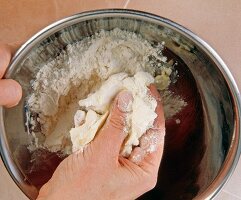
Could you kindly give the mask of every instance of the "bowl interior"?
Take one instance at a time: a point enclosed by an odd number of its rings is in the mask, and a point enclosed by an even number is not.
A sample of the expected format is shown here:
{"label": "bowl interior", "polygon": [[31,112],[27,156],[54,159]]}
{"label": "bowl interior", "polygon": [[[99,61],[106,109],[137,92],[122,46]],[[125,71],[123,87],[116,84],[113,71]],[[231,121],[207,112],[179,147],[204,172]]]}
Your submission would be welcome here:
{"label": "bowl interior", "polygon": [[151,42],[160,42],[165,41],[165,45],[168,50],[167,54],[172,54],[184,64],[179,66],[178,70],[182,75],[188,74],[189,80],[185,86],[188,92],[185,97],[187,100],[196,97],[192,105],[192,109],[187,110],[185,116],[190,114],[194,122],[187,120],[186,125],[187,129],[183,128],[174,133],[172,127],[172,122],[166,122],[169,127],[167,131],[166,144],[164,160],[160,169],[158,184],[154,190],[141,197],[143,199],[149,199],[154,195],[164,199],[190,199],[204,192],[217,176],[224,162],[234,136],[235,120],[234,121],[235,113],[233,106],[233,98],[226,82],[220,70],[212,59],[198,43],[192,37],[188,36],[177,28],[173,27],[164,19],[149,18],[146,14],[139,14],[115,12],[107,13],[86,14],[74,17],[44,31],[31,41],[27,45],[18,55],[9,70],[6,76],[9,78],[13,78],[20,82],[23,88],[23,98],[21,102],[17,107],[10,109],[2,109],[2,115],[4,128],[0,130],[2,134],[3,158],[5,163],[11,163],[11,169],[8,167],[18,184],[25,194],[32,198],[36,197],[38,186],[34,185],[34,180],[28,177],[25,172],[27,166],[30,158],[27,148],[30,142],[30,138],[27,133],[24,126],[25,118],[24,102],[26,97],[30,90],[30,82],[35,76],[38,71],[45,63],[49,62],[58,55],[68,45],[76,42],[101,30],[111,30],[117,27],[121,29],[126,30],[140,34],[147,40]]}

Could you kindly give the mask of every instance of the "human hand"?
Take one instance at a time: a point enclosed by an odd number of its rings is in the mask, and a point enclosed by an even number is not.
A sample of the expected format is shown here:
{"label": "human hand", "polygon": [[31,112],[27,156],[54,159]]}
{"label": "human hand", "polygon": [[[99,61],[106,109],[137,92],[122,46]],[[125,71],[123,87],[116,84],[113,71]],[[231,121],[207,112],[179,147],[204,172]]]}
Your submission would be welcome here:
{"label": "human hand", "polygon": [[11,107],[17,105],[20,100],[22,96],[22,90],[20,85],[15,81],[11,79],[2,79],[5,72],[11,59],[11,52],[9,47],[5,45],[1,45],[0,43],[0,106]]}
{"label": "human hand", "polygon": [[57,168],[52,177],[41,189],[39,193],[38,200],[48,200],[60,199],[71,200],[94,199],[100,199],[122,200],[134,199],[153,188],[157,181],[158,170],[162,156],[163,150],[165,130],[165,124],[163,110],[159,94],[154,86],[150,86],[151,93],[158,103],[156,109],[157,117],[154,124],[154,128],[150,130],[141,138],[140,147],[135,148],[129,159],[127,159],[119,155],[122,144],[126,136],[124,129],[124,122],[127,115],[125,105],[132,100],[131,94],[127,92],[123,92],[119,93],[114,101],[110,114],[106,122],[96,137],[86,148],[83,153],[79,152],[73,154],[67,157]]}

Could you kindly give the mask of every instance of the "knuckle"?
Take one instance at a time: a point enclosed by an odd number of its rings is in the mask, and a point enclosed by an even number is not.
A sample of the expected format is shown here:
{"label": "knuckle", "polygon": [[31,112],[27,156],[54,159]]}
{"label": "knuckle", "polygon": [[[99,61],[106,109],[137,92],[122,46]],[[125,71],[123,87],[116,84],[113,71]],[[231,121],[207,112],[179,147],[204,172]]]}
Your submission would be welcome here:
{"label": "knuckle", "polygon": [[118,129],[118,130],[122,130],[125,124],[125,121],[123,116],[120,116],[114,115],[109,119],[111,120],[109,120],[112,127]]}

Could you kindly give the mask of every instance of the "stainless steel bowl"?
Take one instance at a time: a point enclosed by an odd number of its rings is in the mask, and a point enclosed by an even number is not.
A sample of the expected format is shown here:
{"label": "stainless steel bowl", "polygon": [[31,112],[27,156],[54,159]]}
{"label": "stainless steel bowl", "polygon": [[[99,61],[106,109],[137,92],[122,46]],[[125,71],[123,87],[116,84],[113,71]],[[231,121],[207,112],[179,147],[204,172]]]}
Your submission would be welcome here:
{"label": "stainless steel bowl", "polygon": [[[114,9],[112,10],[102,10],[86,12],[69,17],[52,24],[35,35],[29,40],[17,51],[5,75],[5,78],[12,78],[17,80],[22,84],[25,98],[28,93],[31,80],[44,63],[51,61],[54,58],[69,44],[79,41],[84,37],[89,36],[102,29],[106,30],[110,30],[117,27],[124,30],[133,31],[140,34],[149,41],[156,42],[165,41],[166,46],[183,60],[188,66],[196,82],[201,99],[204,118],[204,132],[205,150],[199,165],[200,170],[195,183],[199,185],[199,190],[190,198],[205,199],[212,199],[221,189],[231,175],[238,161],[240,153],[240,117],[241,113],[240,94],[236,84],[230,72],[225,64],[215,51],[205,42],[193,33],[185,28],[167,19],[147,13],[131,10]],[[21,147],[29,144],[29,139],[24,126],[24,98],[17,107],[10,109],[0,108],[0,139],[1,144],[0,148],[3,161],[9,173],[15,182],[19,187],[29,198],[34,199],[38,192],[37,188],[29,182],[28,178],[24,172],[23,168],[26,163],[22,161],[29,159],[25,150],[21,150]],[[183,190],[183,195],[179,195],[176,199],[188,199]],[[21,160],[19,156],[18,151],[21,151]]]}

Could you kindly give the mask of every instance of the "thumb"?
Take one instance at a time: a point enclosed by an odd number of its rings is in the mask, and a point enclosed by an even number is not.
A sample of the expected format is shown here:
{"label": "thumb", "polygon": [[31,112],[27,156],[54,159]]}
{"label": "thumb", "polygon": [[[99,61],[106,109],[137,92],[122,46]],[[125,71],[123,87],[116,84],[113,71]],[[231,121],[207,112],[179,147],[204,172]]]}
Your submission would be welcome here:
{"label": "thumb", "polygon": [[2,79],[4,80],[0,80],[0,106],[3,106],[10,107],[14,106],[18,104],[22,96],[22,91],[21,87],[16,81],[9,79]]}
{"label": "thumb", "polygon": [[114,157],[118,158],[120,150],[121,147],[123,142],[127,135],[126,130],[125,132],[126,123],[126,119],[127,115],[130,110],[132,101],[133,101],[133,98],[131,93],[127,91],[121,91],[116,97],[112,106],[112,108],[106,122],[98,134],[95,140],[94,139],[95,146],[97,146],[99,152],[102,153],[106,154],[107,150],[109,152],[108,155],[112,154],[111,158],[112,157]]}

